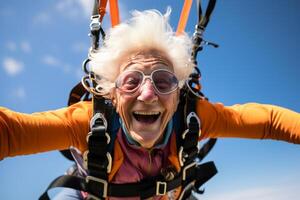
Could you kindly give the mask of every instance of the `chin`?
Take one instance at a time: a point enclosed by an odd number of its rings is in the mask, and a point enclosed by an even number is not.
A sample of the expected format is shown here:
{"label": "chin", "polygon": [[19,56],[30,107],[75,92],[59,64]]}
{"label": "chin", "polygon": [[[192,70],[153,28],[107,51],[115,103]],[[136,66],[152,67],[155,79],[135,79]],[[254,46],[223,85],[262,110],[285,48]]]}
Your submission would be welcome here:
{"label": "chin", "polygon": [[[150,148],[154,146],[154,145],[160,137],[159,135],[155,136],[154,133],[157,133],[157,131],[153,132],[135,131],[131,131],[130,133],[131,137],[143,147],[148,148]],[[138,133],[140,134],[137,134]]]}

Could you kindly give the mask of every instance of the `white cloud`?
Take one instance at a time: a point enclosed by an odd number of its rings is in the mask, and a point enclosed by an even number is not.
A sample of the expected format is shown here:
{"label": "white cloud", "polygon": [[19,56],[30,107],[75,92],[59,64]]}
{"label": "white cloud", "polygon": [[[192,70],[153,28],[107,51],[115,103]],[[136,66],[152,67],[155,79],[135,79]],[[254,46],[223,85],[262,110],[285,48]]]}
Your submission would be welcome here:
{"label": "white cloud", "polygon": [[51,55],[47,55],[43,57],[42,60],[43,63],[50,66],[57,67],[61,65],[61,62],[55,57]]}
{"label": "white cloud", "polygon": [[32,49],[31,50],[31,46],[29,42],[27,41],[23,41],[19,44],[16,44],[18,43],[11,41],[7,41],[5,45],[8,50],[14,52],[18,49],[19,46],[21,50],[21,51],[25,53],[30,53]]}
{"label": "white cloud", "polygon": [[63,11],[63,12],[69,9],[70,7],[71,5],[72,7],[73,2],[72,4],[72,0],[60,0],[55,6],[55,8],[59,11]]}
{"label": "white cloud", "polygon": [[[43,63],[49,66],[59,70],[66,74],[68,74],[73,73],[71,65],[68,64],[63,62],[59,59],[51,55],[47,55],[42,58],[42,63]],[[73,72],[75,73],[75,77],[76,75],[77,77],[76,72]]]}
{"label": "white cloud", "polygon": [[78,7],[76,7],[76,2],[72,0],[59,0],[55,7],[57,11],[61,13],[63,15],[71,19],[75,19],[79,17],[80,15],[80,11]]}
{"label": "white cloud", "polygon": [[78,2],[81,7],[81,8],[87,16],[90,16],[92,12],[93,6],[93,1],[82,0],[78,0]]}
{"label": "white cloud", "polygon": [[[82,19],[82,17],[90,17],[92,13],[94,1],[92,0],[61,0],[56,3],[52,9],[45,11],[41,12],[34,16],[33,21],[34,23],[39,24],[48,24],[52,22],[55,14],[53,11],[69,19],[74,20]],[[119,2],[119,6],[120,14],[121,18],[126,19],[128,16],[128,11],[125,5]],[[109,16],[110,15],[109,6],[107,4],[106,15]],[[108,17],[106,17],[106,22],[110,21]]]}
{"label": "white cloud", "polygon": [[17,47],[16,43],[11,41],[8,41],[6,44],[6,48],[11,51],[16,51]]}
{"label": "white cloud", "polygon": [[[94,1],[92,0],[75,0],[77,1],[71,0],[60,0],[56,5],[55,7],[57,11],[58,11],[62,14],[69,17],[75,17],[75,16],[79,17],[83,14],[88,17],[90,17],[91,16],[94,4]],[[120,16],[124,19],[128,18],[128,10],[125,4],[118,2]],[[109,1],[106,8],[106,15],[110,15],[109,5]],[[109,17],[105,17],[107,18],[108,21],[109,19]]]}
{"label": "white cloud", "polygon": [[55,20],[57,16],[55,15],[61,15],[58,17],[65,17],[72,20],[77,21],[77,20],[82,18],[82,16],[89,17],[92,9],[92,6],[93,0],[60,0],[48,9],[46,10],[41,11],[34,16],[33,19],[33,23],[38,25],[42,24],[46,24],[47,25],[51,23]]}
{"label": "white cloud", "polygon": [[22,41],[20,44],[20,46],[21,50],[25,53],[30,53],[32,49],[31,50],[31,46],[29,42],[27,41]]}
{"label": "white cloud", "polygon": [[24,66],[23,62],[22,62],[10,57],[8,57],[3,60],[3,67],[7,74],[11,76],[14,76],[18,74],[23,70]]}
{"label": "white cloud", "polygon": [[84,16],[89,17],[92,11],[93,1],[91,0],[75,0],[77,1],[71,0],[60,0],[55,6],[56,11],[57,11],[64,16],[69,17],[67,18],[78,20],[78,18]]}

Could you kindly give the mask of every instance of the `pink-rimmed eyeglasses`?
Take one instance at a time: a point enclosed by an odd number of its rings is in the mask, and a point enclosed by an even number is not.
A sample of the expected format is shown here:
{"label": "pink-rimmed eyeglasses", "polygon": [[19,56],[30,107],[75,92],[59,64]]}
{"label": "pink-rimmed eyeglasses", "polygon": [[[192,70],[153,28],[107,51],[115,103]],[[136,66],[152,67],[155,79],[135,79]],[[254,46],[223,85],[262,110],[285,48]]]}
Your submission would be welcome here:
{"label": "pink-rimmed eyeglasses", "polygon": [[128,93],[135,93],[140,87],[144,82],[146,79],[150,79],[150,80],[158,94],[169,94],[175,91],[178,87],[178,80],[174,73],[164,69],[158,69],[153,71],[152,71],[150,75],[145,75],[142,71],[136,70],[129,70],[124,72],[119,75],[115,83],[116,88],[117,88],[123,92]]}

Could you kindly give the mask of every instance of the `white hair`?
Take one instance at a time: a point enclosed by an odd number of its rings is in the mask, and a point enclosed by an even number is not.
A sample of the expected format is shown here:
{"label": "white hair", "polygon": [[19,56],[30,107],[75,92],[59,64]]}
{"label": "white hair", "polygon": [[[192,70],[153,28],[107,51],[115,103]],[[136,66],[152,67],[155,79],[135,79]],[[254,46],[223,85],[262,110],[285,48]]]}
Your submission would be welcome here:
{"label": "white hair", "polygon": [[91,70],[102,79],[98,82],[101,88],[100,92],[104,95],[109,94],[114,85],[116,79],[120,72],[120,66],[125,57],[137,52],[148,50],[157,50],[168,57],[167,58],[173,65],[174,72],[179,80],[181,87],[183,82],[187,79],[192,70],[194,65],[190,58],[192,45],[191,40],[186,33],[178,35],[173,31],[168,21],[171,11],[170,7],[164,15],[156,10],[147,10],[142,12],[136,11],[132,12],[132,17],[128,22],[119,24],[115,27],[110,29],[106,36],[104,44],[97,52],[91,53]]}

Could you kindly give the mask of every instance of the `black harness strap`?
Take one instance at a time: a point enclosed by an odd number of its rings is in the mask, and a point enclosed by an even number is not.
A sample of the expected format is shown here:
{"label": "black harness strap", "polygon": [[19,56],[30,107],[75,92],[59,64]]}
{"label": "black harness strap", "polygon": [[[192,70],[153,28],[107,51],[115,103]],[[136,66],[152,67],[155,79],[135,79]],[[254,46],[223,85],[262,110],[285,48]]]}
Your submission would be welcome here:
{"label": "black harness strap", "polygon": [[83,100],[84,101],[90,100],[88,91],[84,88],[81,82],[80,82],[71,90],[68,101],[68,106],[72,105],[78,102]]}
{"label": "black harness strap", "polygon": [[[103,41],[105,37],[105,33],[101,25],[101,22],[104,16],[105,12],[105,8],[107,1],[96,0],[94,0],[93,12],[92,13],[90,27],[90,31],[91,29],[90,35],[92,39],[92,49],[94,50],[98,49],[99,46],[100,32],[102,36]],[[99,11],[103,11],[103,8],[104,10],[104,12],[103,13],[99,13]],[[99,6],[99,1],[101,5],[104,1],[104,4]],[[100,6],[104,6],[104,8],[103,7]]]}
{"label": "black harness strap", "polygon": [[[94,115],[93,116],[90,123],[90,131],[87,137],[88,149],[83,156],[86,170],[87,168],[88,176],[85,178],[86,188],[90,199],[103,199],[107,197],[108,174],[111,170],[112,164],[112,158],[111,154],[109,150],[110,143],[112,142],[110,132],[108,132],[108,124],[106,119],[110,119],[112,111],[113,110],[111,104],[104,98],[100,96],[96,96],[95,93],[92,98]],[[91,19],[90,30],[90,35],[92,39],[92,51],[98,49],[99,45],[99,37],[101,32],[103,41],[105,37],[105,34],[102,28],[101,24],[105,11],[107,0],[100,1],[101,6],[99,10],[99,0],[94,0],[94,7]],[[92,74],[87,70],[87,63],[89,62],[89,58],[83,66],[85,71],[90,77],[92,82],[91,83],[95,89],[97,85]]]}
{"label": "black harness strap", "polygon": [[[183,187],[184,189],[181,195],[180,199],[185,199],[191,194],[191,190],[195,190],[196,192],[201,193],[199,189],[200,186],[216,174],[217,172],[216,168],[213,162],[205,163],[199,166],[196,161],[196,157],[200,161],[209,153],[210,149],[214,146],[216,139],[211,139],[198,151],[198,141],[200,130],[200,121],[198,117],[195,112],[196,108],[197,101],[207,99],[201,91],[201,86],[199,81],[201,77],[201,73],[199,69],[195,67],[189,78],[186,82],[185,86],[183,89],[182,95],[185,101],[186,106],[184,110],[186,121],[187,130],[183,132],[183,133],[179,141],[181,142],[181,146],[179,149],[179,160],[182,167],[182,173],[192,173],[195,169],[197,172],[194,178],[183,181]],[[215,6],[216,0],[209,0],[209,2],[204,16],[202,15],[202,11],[201,7],[200,0],[197,1],[198,15],[198,23],[196,26],[195,32],[193,36],[193,47],[191,56],[196,67],[197,65],[197,53],[203,49],[203,46],[209,44],[218,47],[215,43],[208,42],[203,39],[203,34],[208,23],[212,12]],[[203,177],[203,172],[205,174]]]}
{"label": "black harness strap", "polygon": [[67,175],[63,175],[58,177],[50,183],[46,190],[39,198],[39,200],[50,200],[49,196],[48,195],[48,191],[54,188],[61,187],[67,188],[71,188],[76,190],[80,190],[84,188],[85,186],[85,185],[84,181],[80,181],[83,179],[81,179],[77,176]]}
{"label": "black harness strap", "polygon": [[214,146],[217,140],[218,139],[212,138],[210,139],[203,145],[199,151],[198,156],[199,161],[202,161],[205,157],[210,151]]}
{"label": "black harness strap", "polygon": [[211,14],[215,7],[216,1],[217,0],[209,0],[209,2],[206,10],[205,15],[202,15],[202,10],[200,0],[197,0],[198,19],[198,23],[195,28],[195,31],[193,35],[193,39],[192,58],[196,65],[197,64],[197,60],[196,60],[198,52],[203,50],[203,46],[206,45],[210,45],[216,48],[220,45],[217,44],[212,42],[209,42],[203,39],[203,34],[208,23],[210,19]]}
{"label": "black harness strap", "polygon": [[76,176],[62,176],[54,180],[40,198],[40,200],[48,200],[49,198],[47,192],[51,189],[55,187],[65,187],[83,191],[87,191],[90,199],[103,199],[107,196],[108,186],[108,172],[109,174],[111,169],[112,163],[112,157],[109,151],[109,146],[111,141],[111,137],[107,132],[107,123],[104,112],[109,110],[110,104],[105,103],[105,99],[94,96],[93,99],[94,111],[94,115],[90,123],[90,131],[87,137],[88,149],[83,155],[85,168],[86,168],[88,172],[88,176],[84,178]]}
{"label": "black harness strap", "polygon": [[110,109],[110,105],[106,103],[106,100],[102,97],[96,97],[94,94],[93,99],[93,105],[94,115],[90,122],[90,126],[91,130],[87,137],[88,146],[88,150],[84,154],[84,160],[88,174],[86,178],[87,188],[91,197],[96,196],[101,199],[107,197],[108,174],[111,170],[112,164],[112,157],[109,150],[109,146],[111,141],[111,135],[107,132],[108,124],[106,120],[105,112]]}
{"label": "black harness strap", "polygon": [[[170,191],[181,186],[186,182],[190,182],[194,181],[195,177],[199,177],[202,180],[197,183],[197,187],[199,187],[211,178],[217,172],[213,162],[210,162],[199,165],[191,170],[183,171],[172,180],[170,181],[166,181],[160,176],[155,177],[151,179],[146,179],[140,182],[134,183],[119,184],[109,183],[106,182],[102,179],[98,179],[94,177],[88,176],[87,178],[70,175],[61,176],[56,179],[48,186],[47,191],[53,188],[62,187],[67,188],[71,188],[80,191],[88,192],[91,199],[101,199],[108,196],[113,197],[139,197],[142,199],[146,199],[150,197],[162,195],[166,195],[168,191]],[[38,200],[48,200],[50,199],[46,191]]]}

